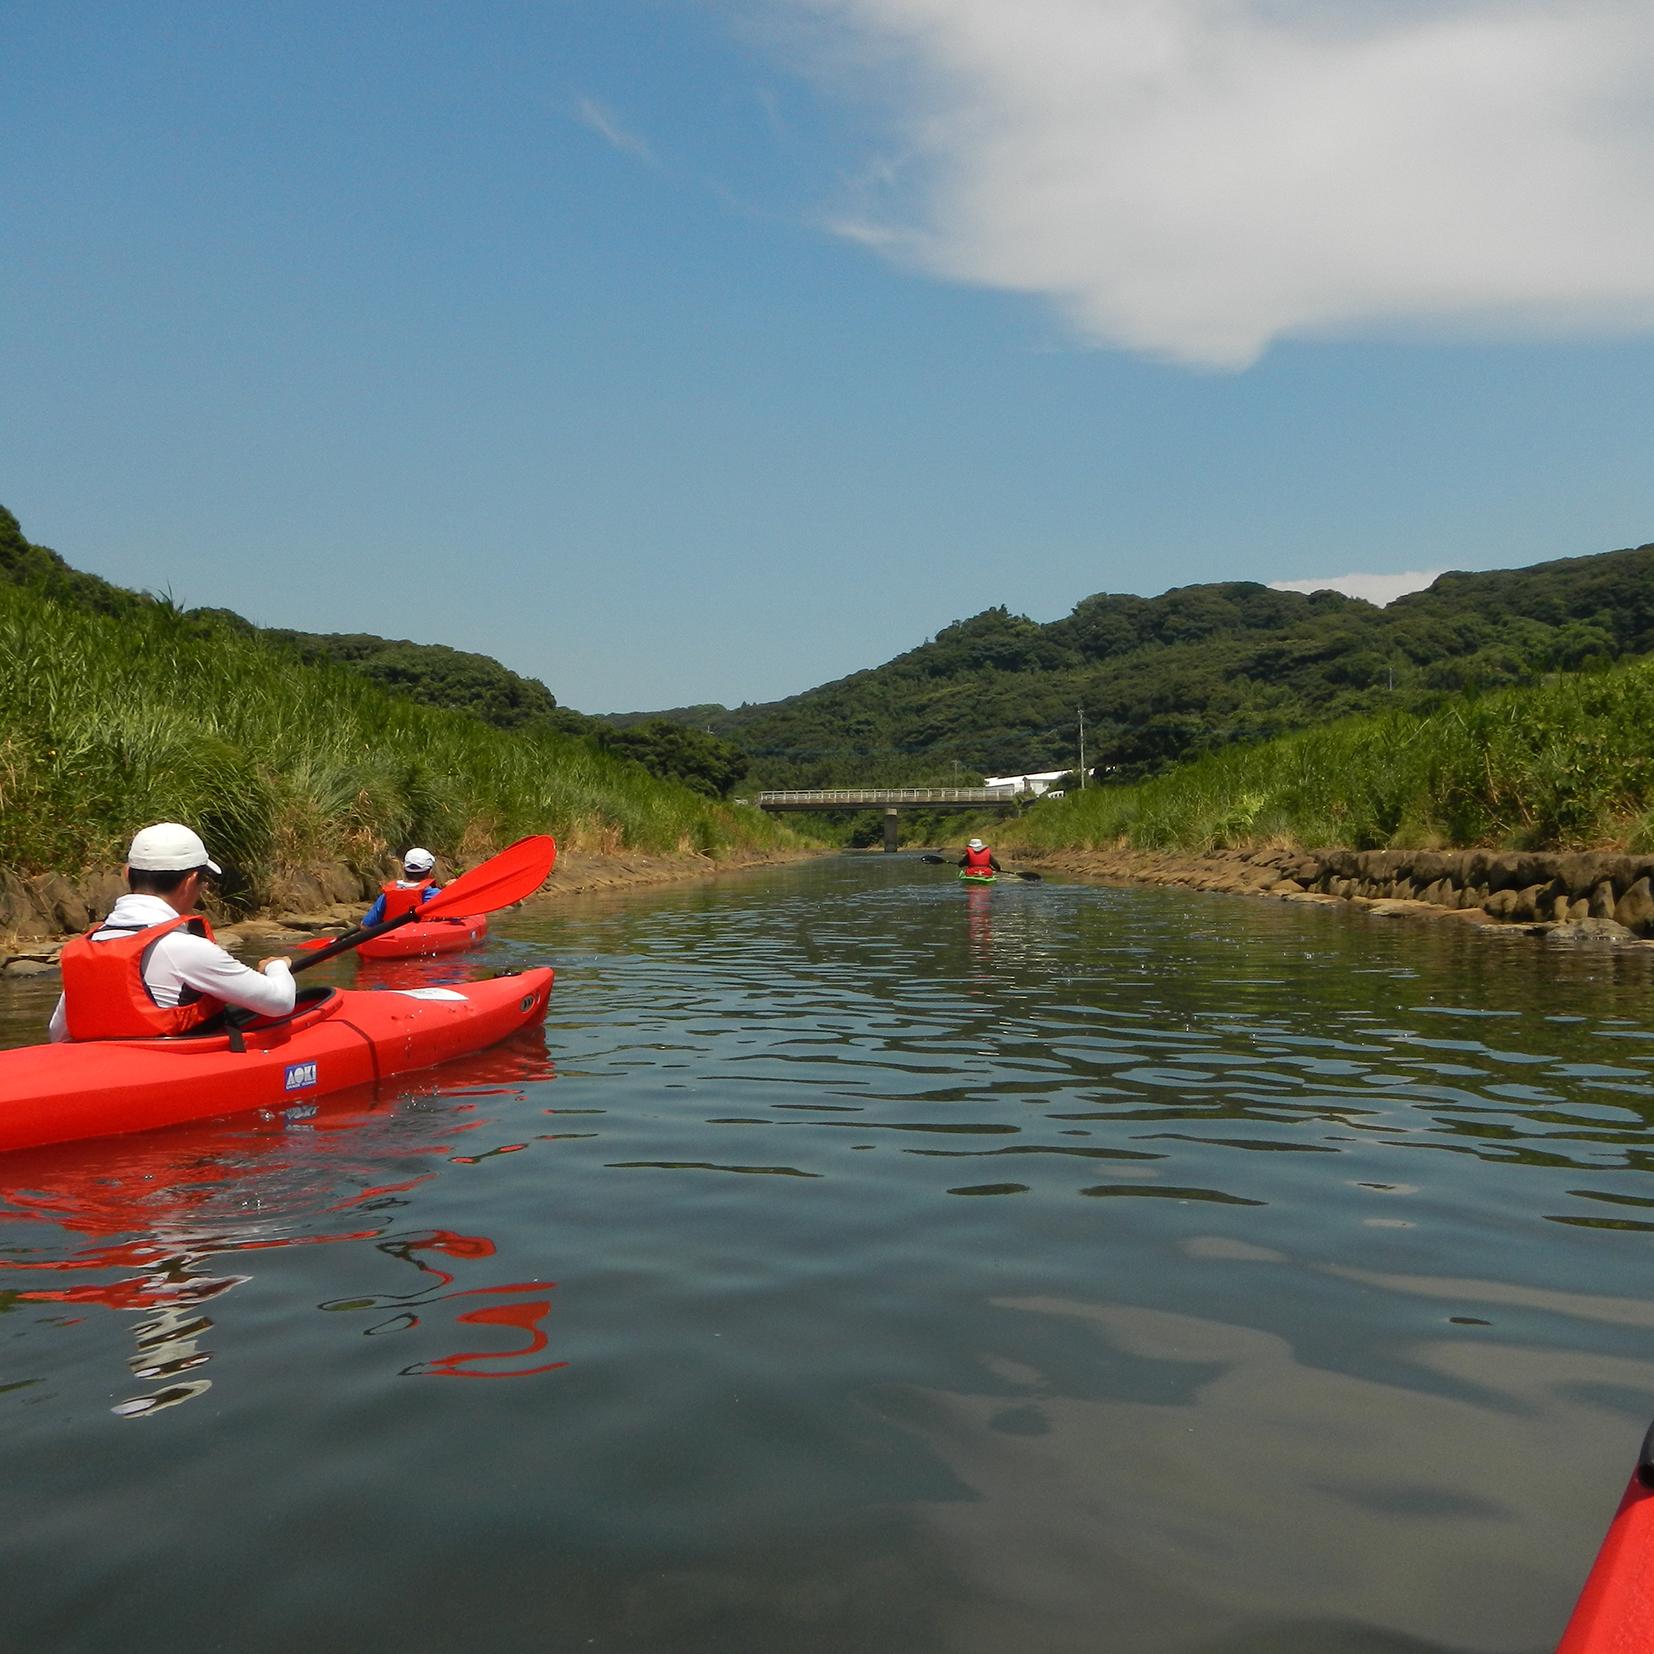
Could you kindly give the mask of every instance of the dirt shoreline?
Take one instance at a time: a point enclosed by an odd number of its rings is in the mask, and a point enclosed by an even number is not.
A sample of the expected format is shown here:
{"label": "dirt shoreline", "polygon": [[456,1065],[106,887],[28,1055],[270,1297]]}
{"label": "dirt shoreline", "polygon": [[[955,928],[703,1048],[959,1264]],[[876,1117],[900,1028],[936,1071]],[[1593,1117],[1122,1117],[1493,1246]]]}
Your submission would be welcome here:
{"label": "dirt shoreline", "polygon": [[[118,872],[92,874],[79,881],[52,874],[25,880],[0,871],[0,981],[54,972],[60,947],[107,909],[125,887]],[[277,951],[282,943],[355,924],[378,889],[378,878],[335,865],[287,876],[278,887],[282,898],[248,918],[214,923],[215,936],[228,947]],[[736,852],[717,858],[703,855],[589,854],[574,850],[561,852],[549,881],[525,906],[601,889],[685,881],[809,859],[827,852],[813,849]]]}
{"label": "dirt shoreline", "polygon": [[1124,885],[1156,885],[1301,902],[1361,907],[1383,917],[1412,916],[1449,919],[1505,934],[1523,934],[1555,941],[1654,949],[1654,857],[1613,852],[1371,851],[1263,847],[1198,855],[1118,849],[1075,849],[1038,853],[1006,851],[1031,868]]}

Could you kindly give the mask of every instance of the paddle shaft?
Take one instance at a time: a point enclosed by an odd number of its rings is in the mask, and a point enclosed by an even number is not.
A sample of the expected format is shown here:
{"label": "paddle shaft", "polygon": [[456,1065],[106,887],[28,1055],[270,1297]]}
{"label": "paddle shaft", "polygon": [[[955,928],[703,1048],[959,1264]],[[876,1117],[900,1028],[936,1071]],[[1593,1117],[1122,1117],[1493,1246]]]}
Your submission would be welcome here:
{"label": "paddle shaft", "polygon": [[290,970],[295,973],[355,948],[365,941],[392,931],[427,915],[422,914],[417,908],[373,927],[358,927],[320,948],[312,950],[307,949],[290,961]]}

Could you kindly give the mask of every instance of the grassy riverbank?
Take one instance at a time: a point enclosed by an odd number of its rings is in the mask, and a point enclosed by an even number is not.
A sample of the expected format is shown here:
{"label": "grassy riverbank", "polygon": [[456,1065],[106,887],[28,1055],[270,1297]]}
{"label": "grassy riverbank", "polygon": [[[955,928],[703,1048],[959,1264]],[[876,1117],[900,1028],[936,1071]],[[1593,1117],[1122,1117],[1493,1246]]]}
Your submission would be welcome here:
{"label": "grassy riverbank", "polygon": [[1093,787],[1062,800],[1043,802],[1000,830],[1000,843],[1031,851],[1124,846],[1136,849],[1204,851],[1272,843],[1380,848],[1504,847],[1535,850],[1589,847],[1654,850],[1654,659],[1610,669],[1562,676],[1529,688],[1457,698],[1427,716],[1402,712],[1351,718],[1262,744],[1226,749],[1139,785]]}
{"label": "grassy riverbank", "polygon": [[551,831],[568,847],[610,854],[628,849],[657,854],[751,851],[796,842],[788,830],[755,811],[714,803],[572,736],[502,731],[472,717],[398,697],[341,668],[304,662],[291,652],[209,617],[187,615],[166,602],[139,602],[119,614],[104,613],[24,586],[0,587],[0,867],[24,874],[118,864],[134,823],[173,817],[196,825],[216,852],[252,875],[254,889],[281,870],[339,861],[366,868],[389,850],[417,841],[456,858],[472,856],[528,832]]}

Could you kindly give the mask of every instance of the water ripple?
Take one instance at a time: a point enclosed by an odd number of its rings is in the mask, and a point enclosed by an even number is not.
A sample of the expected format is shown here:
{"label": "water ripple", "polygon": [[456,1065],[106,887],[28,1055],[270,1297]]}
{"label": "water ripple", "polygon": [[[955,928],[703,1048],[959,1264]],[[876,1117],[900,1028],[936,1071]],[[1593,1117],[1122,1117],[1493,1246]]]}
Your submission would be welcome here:
{"label": "water ripple", "polygon": [[[1099,1635],[1142,1654],[1535,1648],[1553,1640],[1654,1403],[1647,1278],[1654,1255],[1654,979],[1645,955],[1594,961],[1443,926],[1383,924],[1333,910],[1060,883],[965,891],[907,859],[869,857],[683,887],[571,899],[503,919],[469,969],[550,956],[560,969],[545,1049],[515,1049],[313,1110],[20,1158],[0,1168],[0,1414],[11,1476],[8,1622],[20,1646],[171,1647],[169,1621],[233,1624],[250,1654],[316,1643],[438,1650],[488,1627],[503,1650],[544,1647],[550,1600],[559,1643],[661,1650],[1094,1648]],[[0,1000],[0,1029],[22,1039],[50,1010],[48,989],[21,984]],[[155,1555],[190,1555],[185,1576],[153,1569]]]}

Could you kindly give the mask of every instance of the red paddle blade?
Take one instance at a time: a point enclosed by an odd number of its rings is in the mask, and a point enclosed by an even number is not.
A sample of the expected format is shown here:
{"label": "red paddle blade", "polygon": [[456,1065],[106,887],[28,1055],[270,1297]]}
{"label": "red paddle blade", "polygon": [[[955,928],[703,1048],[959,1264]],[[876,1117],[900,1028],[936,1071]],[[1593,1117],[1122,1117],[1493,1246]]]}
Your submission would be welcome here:
{"label": "red paddle blade", "polygon": [[420,919],[491,912],[525,899],[539,889],[555,865],[556,851],[554,839],[547,834],[523,838],[446,885],[437,895],[420,905],[417,915]]}
{"label": "red paddle blade", "polygon": [[317,951],[329,945],[338,938],[330,936],[312,938],[298,943],[286,950],[290,953],[303,953]]}

